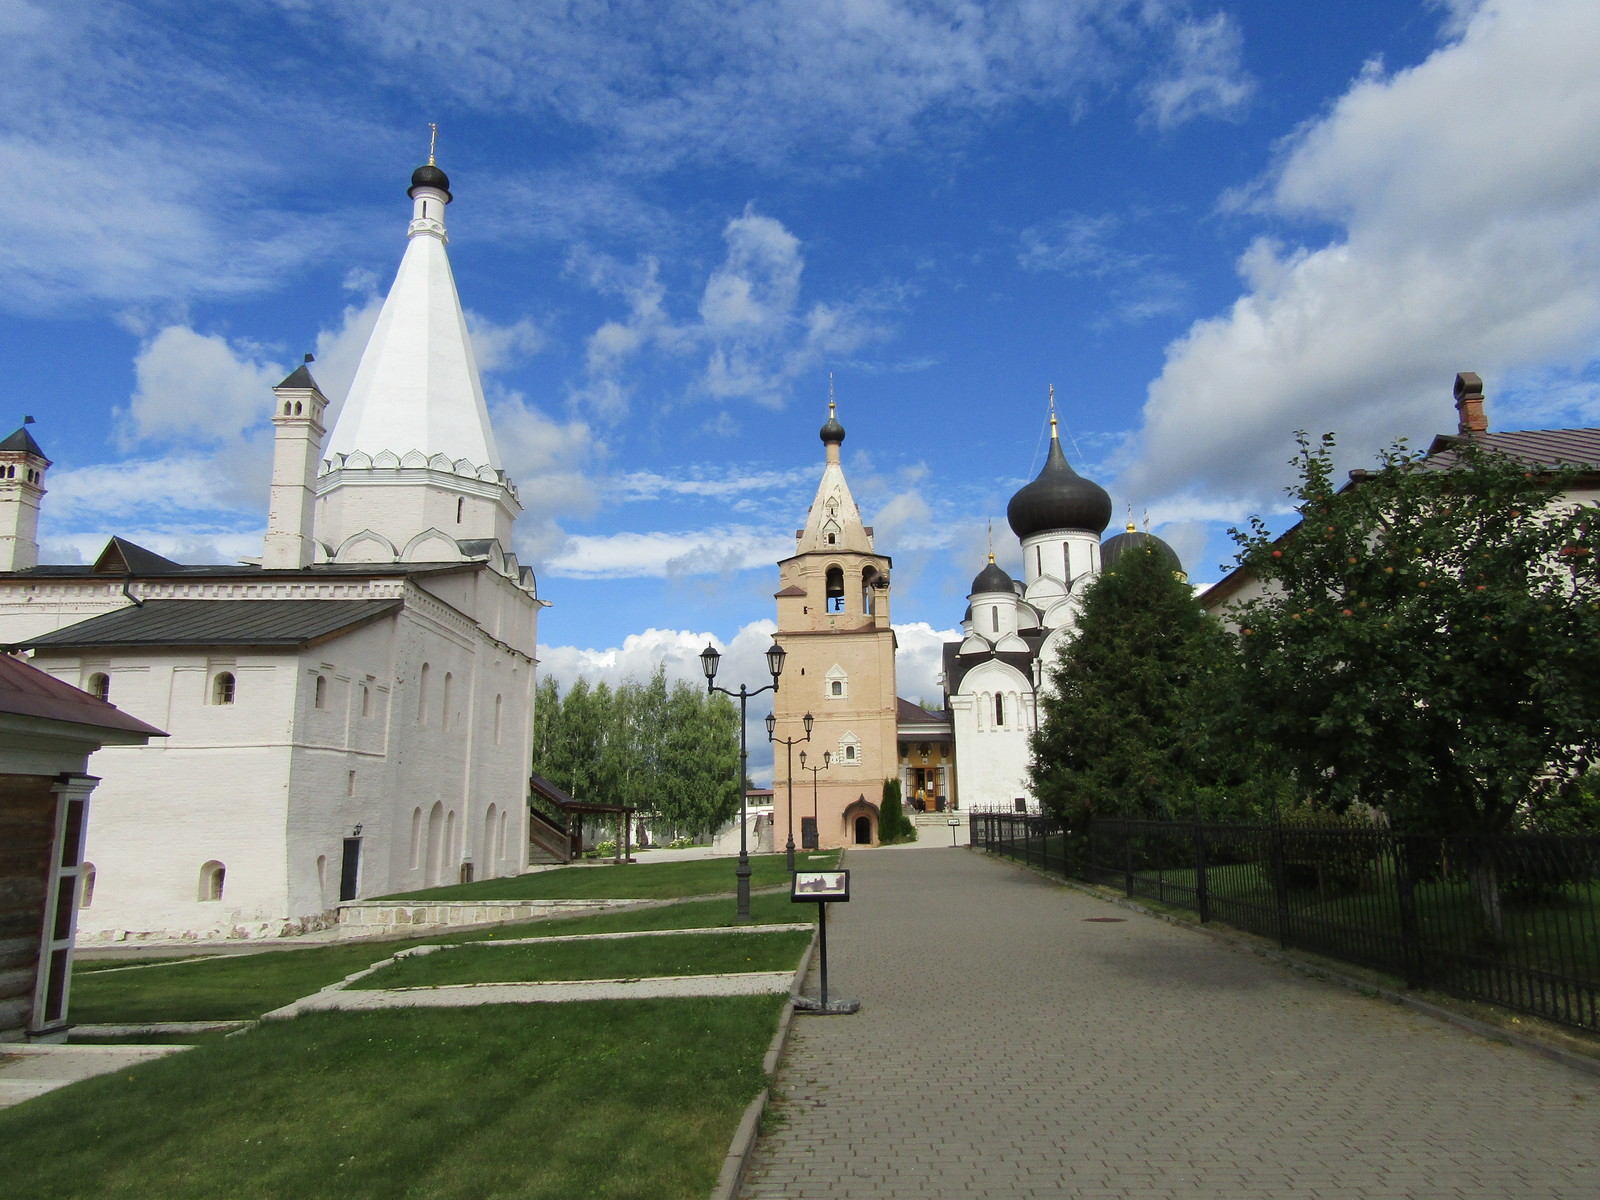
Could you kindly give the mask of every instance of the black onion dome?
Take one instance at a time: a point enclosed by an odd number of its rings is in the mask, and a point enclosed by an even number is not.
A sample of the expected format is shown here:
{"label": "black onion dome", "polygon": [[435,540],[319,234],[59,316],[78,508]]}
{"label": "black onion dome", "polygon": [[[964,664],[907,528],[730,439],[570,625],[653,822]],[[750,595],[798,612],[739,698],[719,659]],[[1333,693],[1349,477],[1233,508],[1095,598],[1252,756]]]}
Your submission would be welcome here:
{"label": "black onion dome", "polygon": [[1170,569],[1181,574],[1183,570],[1180,559],[1174,550],[1160,538],[1150,534],[1131,528],[1105,541],[1101,544],[1101,571],[1112,572],[1120,559],[1137,550],[1143,550],[1156,554],[1166,562]]}
{"label": "black onion dome", "polygon": [[1015,590],[1010,575],[991,560],[974,579],[969,594],[1001,592],[1011,593]]}
{"label": "black onion dome", "polygon": [[821,428],[819,436],[823,443],[836,445],[841,444],[845,439],[845,429],[835,416],[831,414],[828,420]]}
{"label": "black onion dome", "polygon": [[1007,518],[1014,533],[1021,539],[1051,530],[1081,530],[1098,534],[1104,530],[1111,518],[1112,502],[1107,492],[1097,484],[1077,474],[1068,463],[1056,438],[1052,437],[1048,459],[1039,475],[1015,494],[1008,505]]}
{"label": "black onion dome", "polygon": [[418,167],[413,173],[408,195],[413,193],[417,188],[426,187],[434,188],[444,192],[447,200],[451,199],[448,176],[443,170],[431,164]]}

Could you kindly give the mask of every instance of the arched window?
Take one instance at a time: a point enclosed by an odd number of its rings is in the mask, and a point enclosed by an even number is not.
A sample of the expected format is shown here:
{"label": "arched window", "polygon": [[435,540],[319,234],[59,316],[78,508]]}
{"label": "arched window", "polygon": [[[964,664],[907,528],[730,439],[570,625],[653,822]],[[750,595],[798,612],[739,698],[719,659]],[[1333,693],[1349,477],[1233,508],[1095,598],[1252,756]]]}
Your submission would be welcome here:
{"label": "arched window", "polygon": [[327,706],[327,680],[325,676],[318,674],[314,676],[314,708],[324,710]]}
{"label": "arched window", "polygon": [[992,625],[992,632],[999,632],[1000,628],[999,605],[991,605]]}
{"label": "arched window", "polygon": [[856,746],[852,745],[846,745],[844,749],[844,757],[847,762],[852,762],[856,761]]}
{"label": "arched window", "polygon": [[371,692],[370,687],[364,683],[361,686],[361,715],[367,718],[371,713]]}
{"label": "arched window", "polygon": [[198,892],[198,900],[203,902],[220,901],[223,897],[225,878],[225,865],[214,860],[204,864],[200,870]]}
{"label": "arched window", "polygon": [[499,811],[496,805],[491,803],[485,813],[480,845],[480,855],[482,866],[482,874],[486,877],[493,873],[493,865],[497,857],[495,850]]}
{"label": "arched window", "polygon": [[502,736],[502,696],[497,694],[494,701],[494,743],[497,745],[501,744]]}
{"label": "arched window", "polygon": [[319,903],[324,902],[326,890],[326,866],[327,860],[326,855],[318,855],[316,862],[319,896]]}
{"label": "arched window", "polygon": [[429,664],[425,662],[421,667],[419,675],[418,698],[418,722],[423,725],[427,725],[429,679],[430,669]]}
{"label": "arched window", "polygon": [[422,809],[418,807],[414,809],[411,824],[411,833],[409,863],[410,869],[416,869],[420,864],[420,860],[422,844]]}
{"label": "arched window", "polygon": [[110,682],[108,674],[102,672],[98,672],[89,676],[87,691],[96,698],[106,702],[109,698],[109,686]]}
{"label": "arched window", "polygon": [[442,694],[443,708],[441,724],[445,730],[450,730],[452,719],[452,684],[453,678],[452,673],[446,672],[443,682]]}
{"label": "arched window", "polygon": [[862,612],[870,616],[874,612],[873,593],[877,572],[874,567],[869,566],[863,569],[861,578],[862,588]]}
{"label": "arched window", "polygon": [[230,705],[234,703],[236,686],[235,676],[230,672],[224,671],[219,673],[213,678],[212,695],[212,702],[216,705]]}
{"label": "arched window", "polygon": [[845,607],[844,600],[844,580],[842,568],[835,566],[827,568],[825,579],[826,605],[828,612],[843,612]]}
{"label": "arched window", "polygon": [[995,721],[996,727],[1003,727],[1005,722],[1004,705],[1004,698],[1002,693],[996,693],[994,697],[994,703]]}
{"label": "arched window", "polygon": [[839,665],[835,664],[825,673],[825,697],[829,699],[844,699],[848,694],[848,675]]}
{"label": "arched window", "polygon": [[436,802],[430,811],[427,830],[427,863],[426,882],[428,886],[434,886],[442,881],[443,865],[446,860],[445,831],[445,820],[442,802]]}
{"label": "arched window", "polygon": [[92,863],[85,862],[81,866],[79,876],[80,882],[79,908],[88,909],[92,904],[96,878],[96,870]]}
{"label": "arched window", "polygon": [[509,810],[502,809],[499,819],[496,853],[496,859],[503,859],[506,854]]}
{"label": "arched window", "polygon": [[459,524],[463,523],[464,505],[464,498],[458,498],[456,516],[456,523]]}

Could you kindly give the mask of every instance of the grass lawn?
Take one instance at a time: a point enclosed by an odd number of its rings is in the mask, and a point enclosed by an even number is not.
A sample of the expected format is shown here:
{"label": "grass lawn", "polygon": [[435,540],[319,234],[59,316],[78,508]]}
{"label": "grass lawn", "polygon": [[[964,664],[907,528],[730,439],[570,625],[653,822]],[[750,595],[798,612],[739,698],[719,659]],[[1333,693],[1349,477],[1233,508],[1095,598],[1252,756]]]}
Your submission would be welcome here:
{"label": "grass lawn", "polygon": [[204,961],[122,971],[92,970],[82,975],[75,969],[69,1004],[70,1019],[85,1023],[124,1023],[248,1019],[296,1000],[394,953],[395,943],[356,943],[291,951],[238,955],[218,955]]}
{"label": "grass lawn", "polygon": [[[721,897],[646,909],[511,924],[477,930],[390,941],[353,943],[246,955],[216,955],[198,962],[172,961],[173,965],[143,967],[160,959],[100,960],[74,964],[70,1019],[88,1024],[247,1019],[289,1003],[361,970],[407,946],[589,933],[725,927],[735,924],[733,898]],[[786,894],[752,896],[751,913],[753,924],[804,922],[814,918],[814,905],[793,905]],[[136,970],[111,970],[136,965]]]}
{"label": "grass lawn", "polygon": [[765,1083],[760,1063],[784,998],[773,996],[313,1014],[65,1088],[0,1113],[0,1172],[10,1195],[39,1200],[325,1200],[577,1200],[701,1200],[711,1192],[739,1114]]}
{"label": "grass lawn", "polygon": [[540,946],[473,946],[404,959],[351,986],[365,990],[491,982],[519,982],[716,974],[794,969],[812,935],[808,930],[752,934],[698,934],[620,939],[601,943],[561,942]]}
{"label": "grass lawn", "polygon": [[[730,893],[736,889],[735,862],[731,857],[663,863],[566,867],[532,874],[433,888],[385,898],[418,903],[431,900],[467,901],[569,898],[660,899]],[[758,888],[788,883],[785,855],[751,856],[751,887]],[[810,869],[828,869],[837,863],[838,851],[797,856],[797,864]]]}

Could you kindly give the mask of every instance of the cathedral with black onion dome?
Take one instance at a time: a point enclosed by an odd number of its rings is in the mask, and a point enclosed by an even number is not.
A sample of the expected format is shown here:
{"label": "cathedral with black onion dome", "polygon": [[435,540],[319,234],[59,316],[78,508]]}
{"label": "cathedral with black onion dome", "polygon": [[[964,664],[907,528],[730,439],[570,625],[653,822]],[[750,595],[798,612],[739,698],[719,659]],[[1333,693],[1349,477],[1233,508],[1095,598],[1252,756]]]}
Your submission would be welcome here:
{"label": "cathedral with black onion dome", "polygon": [[1050,445],[1044,469],[1010,499],[1006,518],[1022,546],[1024,578],[1017,581],[996,563],[993,553],[974,579],[962,625],[963,639],[944,644],[943,685],[955,742],[956,795],[963,810],[1013,809],[1020,803],[1034,807],[1027,781],[1030,736],[1037,724],[1037,695],[1048,686],[1047,669],[1061,646],[1074,637],[1084,589],[1101,571],[1112,569],[1117,559],[1139,547],[1161,555],[1181,574],[1178,556],[1164,541],[1133,527],[1101,543],[1112,514],[1112,499],[1100,485],[1074,471],[1061,448],[1052,401]]}

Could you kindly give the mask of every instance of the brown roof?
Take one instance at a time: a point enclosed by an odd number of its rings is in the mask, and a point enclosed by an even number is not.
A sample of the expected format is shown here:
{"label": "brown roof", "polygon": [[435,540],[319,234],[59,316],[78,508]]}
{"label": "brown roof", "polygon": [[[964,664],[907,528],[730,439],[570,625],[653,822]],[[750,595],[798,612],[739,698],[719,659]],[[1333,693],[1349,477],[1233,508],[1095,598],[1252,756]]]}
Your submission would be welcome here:
{"label": "brown roof", "polygon": [[[1572,468],[1600,470],[1600,428],[1488,432],[1475,435],[1470,439],[1485,449],[1549,470]],[[1425,462],[1432,467],[1447,469],[1454,464],[1453,448],[1468,439],[1458,435],[1439,435],[1434,439]]]}
{"label": "brown roof", "polygon": [[114,706],[60,680],[17,658],[0,654],[0,713],[37,718],[148,736],[168,736],[165,732],[123,712]]}
{"label": "brown roof", "polygon": [[953,727],[949,710],[933,712],[924,709],[919,705],[902,697],[896,697],[897,702],[896,719],[897,725],[903,731],[909,726],[938,726],[938,730],[934,732],[923,731],[919,736],[919,740],[936,741],[947,740],[953,736]]}

